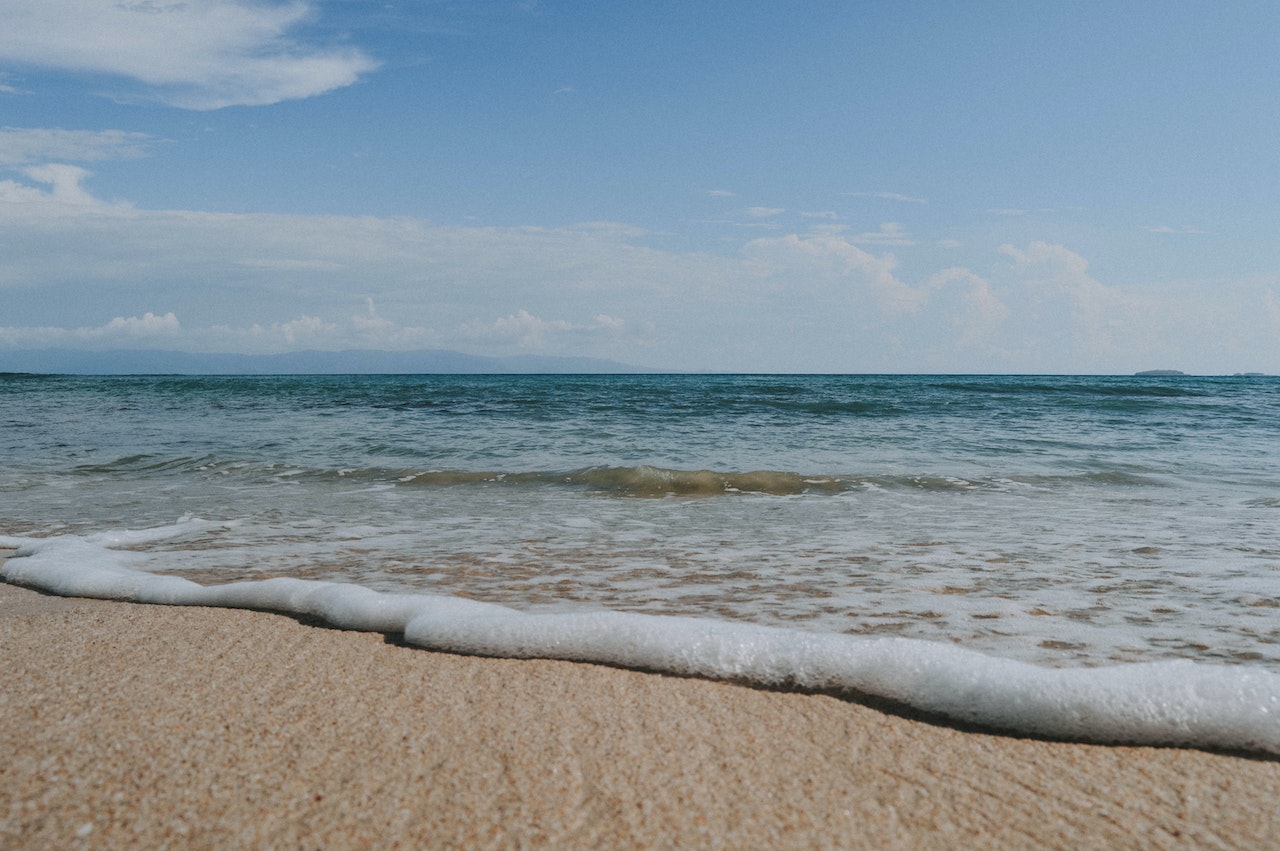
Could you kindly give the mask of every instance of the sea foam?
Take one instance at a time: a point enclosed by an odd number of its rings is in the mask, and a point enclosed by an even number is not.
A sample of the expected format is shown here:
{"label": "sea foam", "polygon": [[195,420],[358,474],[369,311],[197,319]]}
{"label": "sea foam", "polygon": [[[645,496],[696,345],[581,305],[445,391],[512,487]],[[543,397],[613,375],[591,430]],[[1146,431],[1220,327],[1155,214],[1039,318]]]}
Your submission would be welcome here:
{"label": "sea foam", "polygon": [[1280,675],[1243,666],[1219,666],[1179,660],[1095,668],[1049,668],[982,654],[953,645],[903,638],[880,638],[807,632],[736,622],[606,611],[530,613],[495,604],[444,596],[383,593],[352,584],[283,578],[205,586],[180,577],[148,573],[131,567],[138,555],[117,548],[207,530],[203,521],[188,520],[163,529],[38,539],[0,536],[0,546],[17,550],[0,569],[5,581],[57,594],[158,604],[261,609],[317,618],[334,627],[402,635],[407,643],[429,649],[486,656],[565,659],[772,686],[828,690],[881,697],[959,721],[1010,732],[1082,741],[1236,749],[1280,754]]}

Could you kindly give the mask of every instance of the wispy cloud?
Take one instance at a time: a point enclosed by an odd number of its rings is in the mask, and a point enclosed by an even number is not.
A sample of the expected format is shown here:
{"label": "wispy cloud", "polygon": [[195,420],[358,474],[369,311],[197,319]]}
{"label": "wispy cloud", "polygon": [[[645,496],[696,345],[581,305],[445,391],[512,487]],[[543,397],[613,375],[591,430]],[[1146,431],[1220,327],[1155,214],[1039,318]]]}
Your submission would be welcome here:
{"label": "wispy cloud", "polygon": [[760,206],[754,206],[746,209],[746,214],[751,217],[758,219],[774,217],[785,212],[785,208],[775,208]]}
{"label": "wispy cloud", "polygon": [[379,64],[356,48],[308,45],[290,34],[316,13],[312,2],[258,3],[245,0],[185,0],[176,3],[159,0],[121,0],[113,3],[100,0],[0,0],[0,59],[12,64],[98,75],[133,81],[133,86],[120,85],[114,93],[117,97],[153,100],[185,108],[203,110],[235,105],[260,105],[312,96],[351,84]]}
{"label": "wispy cloud", "polygon": [[51,128],[25,128],[3,127],[0,131],[0,166],[17,166],[51,161],[70,162],[85,162],[141,158],[148,155],[150,147],[156,140],[147,134],[117,130],[88,131]]}
{"label": "wispy cloud", "polygon": [[863,192],[849,192],[844,194],[849,197],[861,197],[917,204],[928,204],[927,199],[907,195],[899,193],[881,191],[875,192],[861,191]]}
{"label": "wispy cloud", "polygon": [[907,232],[902,224],[897,222],[886,222],[881,225],[878,231],[862,233],[852,238],[852,242],[868,245],[891,246],[908,246],[916,244],[914,238]]}
{"label": "wispy cloud", "polygon": [[419,326],[403,325],[379,315],[372,299],[366,299],[367,310],[347,317],[330,320],[304,313],[293,320],[255,322],[247,327],[223,324],[191,331],[188,335],[188,348],[213,352],[236,351],[274,352],[304,347],[325,350],[360,348],[395,350],[439,347],[442,338],[435,330]]}
{"label": "wispy cloud", "polygon": [[1147,231],[1152,233],[1169,234],[1181,234],[1206,235],[1210,232],[1193,227],[1188,226],[1180,227],[1174,227],[1165,225],[1147,227]]}
{"label": "wispy cloud", "polygon": [[461,330],[463,336],[475,339],[513,343],[524,349],[544,351],[554,347],[551,338],[571,334],[598,333],[617,334],[625,328],[625,321],[607,314],[597,314],[590,324],[581,324],[561,319],[545,320],[521,308],[516,313],[501,317],[490,323],[474,322],[465,324]]}
{"label": "wispy cloud", "polygon": [[720,189],[712,189],[707,192],[708,195],[712,197],[735,197],[736,193],[728,190]]}

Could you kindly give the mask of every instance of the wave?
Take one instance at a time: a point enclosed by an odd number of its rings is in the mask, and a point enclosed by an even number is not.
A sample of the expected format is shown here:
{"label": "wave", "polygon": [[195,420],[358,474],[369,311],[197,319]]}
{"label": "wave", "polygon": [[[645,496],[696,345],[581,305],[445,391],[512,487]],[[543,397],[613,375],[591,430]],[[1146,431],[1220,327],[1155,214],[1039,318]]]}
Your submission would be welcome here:
{"label": "wave", "polygon": [[742,623],[605,611],[546,614],[524,612],[495,604],[442,596],[380,593],[358,585],[285,578],[204,586],[180,577],[145,573],[127,566],[133,554],[117,548],[203,532],[212,524],[190,520],[159,529],[43,539],[0,537],[0,546],[17,549],[0,569],[4,580],[55,594],[156,604],[261,609],[320,619],[331,627],[396,634],[409,644],[433,650],[485,656],[565,659],[774,687],[823,690],[878,697],[959,721],[1014,733],[1080,741],[1234,749],[1280,755],[1280,675],[1241,666],[1219,666],[1181,660],[1097,668],[1054,669],[988,656],[952,645],[918,640],[811,633]]}
{"label": "wave", "polygon": [[[833,494],[868,490],[958,492],[981,490],[1005,490],[1011,487],[1056,488],[1065,485],[1146,487],[1160,486],[1160,479],[1142,473],[1123,470],[1088,471],[1075,474],[970,478],[930,474],[872,475],[840,474],[802,474],[790,471],[760,470],[745,472],[673,469],[648,465],[591,467],[565,472],[485,472],[455,471],[403,472],[391,474],[401,484],[424,486],[447,486],[467,484],[497,484],[541,486],[575,486],[623,496],[645,497],[762,494],[772,495]],[[367,476],[383,478],[389,474],[377,471],[341,471],[328,474],[345,478]]]}
{"label": "wave", "polygon": [[1131,397],[1151,397],[1184,398],[1211,396],[1210,392],[1197,386],[1188,386],[1186,382],[1163,380],[1124,378],[1106,378],[1094,380],[1083,378],[1066,378],[1051,382],[1040,382],[1003,377],[987,381],[943,381],[934,385],[939,389],[995,396],[1016,395],[1044,396],[1050,399],[1066,396]]}
{"label": "wave", "polygon": [[104,463],[80,465],[72,469],[77,474],[159,473],[177,471],[199,471],[219,464],[211,455],[195,457],[181,456],[168,458],[156,455],[143,453],[121,457]]}
{"label": "wave", "polygon": [[732,471],[669,468],[651,465],[593,466],[565,471],[439,470],[387,467],[345,468],[305,468],[279,462],[227,460],[208,455],[165,457],[148,454],[136,454],[97,464],[75,466],[72,475],[100,476],[175,475],[238,476],[256,480],[286,478],[296,481],[352,481],[412,487],[498,486],[571,487],[613,495],[650,498],[673,496],[698,497],[743,494],[777,495],[834,494],[868,490],[950,492],[1005,490],[1014,487],[1049,489],[1075,485],[1107,487],[1159,487],[1163,481],[1148,469],[1107,469],[1055,475],[1024,475],[967,477],[932,474],[808,474],[777,470]]}
{"label": "wave", "polygon": [[680,496],[703,496],[738,493],[758,493],[774,495],[789,495],[813,492],[834,492],[851,489],[855,481],[836,477],[808,477],[785,471],[720,472],[709,470],[681,470],[639,465],[623,467],[591,467],[563,473],[532,472],[528,473],[463,473],[448,471],[419,473],[401,480],[406,484],[439,485],[486,482],[503,482],[512,484],[559,485],[578,486],[622,495],[643,497]]}

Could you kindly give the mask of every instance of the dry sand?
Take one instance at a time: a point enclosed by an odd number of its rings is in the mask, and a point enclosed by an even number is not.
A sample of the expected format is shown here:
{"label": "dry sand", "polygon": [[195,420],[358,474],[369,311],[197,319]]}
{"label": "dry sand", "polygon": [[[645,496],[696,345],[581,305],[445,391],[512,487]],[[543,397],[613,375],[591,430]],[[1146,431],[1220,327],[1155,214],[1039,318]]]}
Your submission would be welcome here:
{"label": "dry sand", "polygon": [[1280,840],[1280,762],[1189,750],[1078,745],[968,732],[891,714],[834,696],[778,692],[566,662],[474,659],[399,646],[382,635],[336,631],[265,613],[59,599],[0,584],[0,848],[309,847],[676,847],[1057,848],[1274,847]]}

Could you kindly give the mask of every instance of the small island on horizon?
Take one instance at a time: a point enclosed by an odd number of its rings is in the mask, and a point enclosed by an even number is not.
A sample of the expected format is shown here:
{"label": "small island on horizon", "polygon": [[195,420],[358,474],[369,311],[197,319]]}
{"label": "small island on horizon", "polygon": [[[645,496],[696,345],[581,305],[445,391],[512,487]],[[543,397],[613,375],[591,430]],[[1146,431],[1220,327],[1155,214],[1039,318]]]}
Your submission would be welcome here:
{"label": "small island on horizon", "polygon": [[[1145,370],[1141,372],[1133,372],[1139,378],[1178,378],[1178,376],[1187,376],[1189,372],[1184,372],[1180,370]],[[1267,378],[1266,372],[1233,372],[1230,378],[1237,379],[1263,379]]]}

